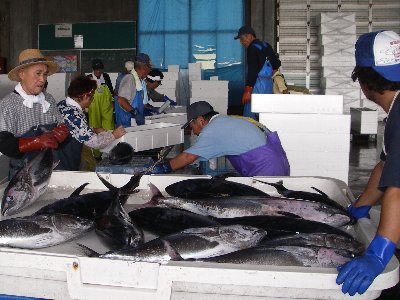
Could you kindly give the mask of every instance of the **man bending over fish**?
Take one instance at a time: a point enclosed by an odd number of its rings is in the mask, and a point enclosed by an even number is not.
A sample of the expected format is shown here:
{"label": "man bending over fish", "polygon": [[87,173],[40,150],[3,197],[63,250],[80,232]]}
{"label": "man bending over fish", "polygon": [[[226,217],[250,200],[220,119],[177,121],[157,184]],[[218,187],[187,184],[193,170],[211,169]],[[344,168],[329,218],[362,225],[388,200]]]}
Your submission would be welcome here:
{"label": "man bending over fish", "polygon": [[338,268],[339,272],[336,282],[342,285],[342,293],[348,293],[352,296],[357,293],[362,294],[367,290],[377,276],[383,272],[395,252],[396,244],[400,239],[400,133],[400,36],[392,31],[381,31],[367,33],[360,36],[356,43],[355,50],[356,66],[353,71],[352,76],[353,81],[358,81],[362,90],[367,98],[382,107],[384,111],[388,114],[384,134],[383,150],[378,163],[373,170],[367,185],[357,201],[348,207],[348,212],[355,218],[369,217],[369,209],[380,200],[382,204],[379,226],[376,234],[363,255],[358,257]]}
{"label": "man bending over fish", "polygon": [[193,133],[198,136],[196,143],[191,147],[170,160],[156,166],[154,173],[167,173],[184,167],[192,163],[197,159],[205,161],[215,157],[226,156],[237,171],[243,176],[289,176],[290,169],[286,154],[282,147],[278,136],[276,132],[264,132],[247,120],[218,114],[208,102],[204,101],[199,101],[190,105],[187,110],[187,117],[188,121],[182,128],[190,127]]}
{"label": "man bending over fish", "polygon": [[48,59],[37,49],[26,49],[19,54],[19,64],[13,69],[8,74],[9,79],[18,82],[14,90],[0,101],[0,152],[12,158],[10,162],[10,167],[9,178],[12,178],[14,174],[23,167],[25,159],[33,156],[38,153],[33,151],[48,148],[56,149],[55,153],[56,159],[61,161],[58,165],[58,169],[73,170],[73,160],[70,155],[74,153],[71,147],[71,139],[68,128],[63,122],[62,117],[57,108],[55,99],[48,93],[43,91],[48,76],[52,75],[58,71],[59,67],[56,63]]}

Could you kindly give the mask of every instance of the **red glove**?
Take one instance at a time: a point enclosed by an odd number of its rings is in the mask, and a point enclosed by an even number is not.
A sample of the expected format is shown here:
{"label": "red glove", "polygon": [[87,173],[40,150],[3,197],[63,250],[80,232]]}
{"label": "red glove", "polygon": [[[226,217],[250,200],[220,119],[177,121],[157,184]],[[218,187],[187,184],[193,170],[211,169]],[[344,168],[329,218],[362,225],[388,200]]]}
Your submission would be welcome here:
{"label": "red glove", "polygon": [[253,87],[249,86],[245,86],[245,87],[242,97],[242,104],[246,104],[250,102],[251,98],[251,94],[252,94]]}
{"label": "red glove", "polygon": [[57,141],[59,143],[63,142],[68,136],[70,132],[69,133],[69,128],[63,123],[61,124],[60,124],[51,131],[51,132]]}
{"label": "red glove", "polygon": [[19,151],[22,153],[28,152],[36,150],[41,150],[46,148],[50,148],[54,149],[58,147],[58,143],[56,139],[52,133],[51,132],[47,132],[43,134],[38,136],[22,138],[19,138]]}

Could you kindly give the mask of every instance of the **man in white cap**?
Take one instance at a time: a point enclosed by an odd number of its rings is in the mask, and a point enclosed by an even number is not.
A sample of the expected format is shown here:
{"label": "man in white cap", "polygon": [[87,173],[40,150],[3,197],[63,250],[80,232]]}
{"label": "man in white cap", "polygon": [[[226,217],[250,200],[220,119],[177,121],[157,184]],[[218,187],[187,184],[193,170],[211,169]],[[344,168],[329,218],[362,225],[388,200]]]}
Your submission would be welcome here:
{"label": "man in white cap", "polygon": [[[17,171],[23,167],[25,159],[29,159],[37,153],[35,151],[47,148],[58,149],[54,152],[60,161],[58,168],[70,170],[74,167],[73,162],[74,158],[70,156],[70,143],[68,127],[64,123],[61,115],[58,110],[55,99],[49,94],[43,91],[48,76],[53,74],[58,71],[59,66],[42,55],[38,49],[26,49],[19,54],[19,64],[7,74],[11,81],[19,81],[13,92],[4,97],[0,102],[0,152],[12,158],[10,162],[10,168],[9,177],[11,178]],[[62,143],[62,147],[58,146]]]}
{"label": "man in white cap", "polygon": [[356,67],[353,71],[352,77],[353,81],[358,80],[361,88],[367,98],[381,106],[388,115],[385,127],[383,149],[380,157],[381,159],[375,167],[370,176],[367,186],[355,202],[348,207],[348,211],[355,219],[369,217],[369,209],[380,200],[382,204],[380,222],[375,236],[362,256],[358,257],[338,268],[337,284],[342,284],[342,293],[348,293],[352,296],[357,293],[362,294],[367,290],[377,276],[382,273],[389,262],[395,251],[396,245],[400,238],[400,113],[400,36],[392,31],[380,31],[364,34],[358,39],[355,48]]}
{"label": "man in white cap", "polygon": [[245,119],[221,115],[214,111],[213,107],[207,101],[200,101],[191,104],[187,110],[187,117],[188,121],[182,128],[190,127],[193,133],[198,136],[196,143],[172,159],[156,166],[154,173],[167,173],[181,168],[192,163],[197,159],[205,161],[217,157],[226,156],[238,172],[243,176],[289,176],[290,172],[290,167],[285,152],[282,147],[278,136],[276,132],[265,132]]}

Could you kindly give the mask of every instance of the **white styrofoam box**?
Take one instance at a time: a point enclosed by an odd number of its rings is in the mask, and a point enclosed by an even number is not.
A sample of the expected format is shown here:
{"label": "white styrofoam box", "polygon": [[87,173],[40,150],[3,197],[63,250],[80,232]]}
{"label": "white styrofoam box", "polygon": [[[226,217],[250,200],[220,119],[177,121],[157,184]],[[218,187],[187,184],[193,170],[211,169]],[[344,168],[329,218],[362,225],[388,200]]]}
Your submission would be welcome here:
{"label": "white styrofoam box", "polygon": [[163,72],[164,78],[163,76],[163,80],[178,80],[179,78],[179,73],[175,72]]}
{"label": "white styrofoam box", "polygon": [[228,89],[212,89],[206,88],[192,87],[191,90],[191,97],[195,97],[193,98],[200,97],[220,98],[222,98],[228,97]]}
{"label": "white styrofoam box", "polygon": [[65,99],[66,99],[66,73],[55,73],[47,78],[48,83],[47,92],[51,94],[57,102],[61,101]]}
{"label": "white styrofoam box", "polygon": [[351,81],[351,75],[354,69],[353,67],[339,67],[325,66],[327,67],[322,67],[322,77],[341,77],[345,78],[350,81]]}
{"label": "white styrofoam box", "polygon": [[[76,245],[76,241],[102,253],[109,250],[92,231],[79,239],[53,247],[36,250],[26,250],[1,247],[0,252],[0,294],[15,295],[51,299],[135,299],[152,300],[187,299],[227,299],[246,300],[250,298],[265,299],[317,299],[344,300],[350,298],[340,291],[341,287],[336,284],[337,271],[333,269],[311,268],[305,267],[219,264],[185,261],[171,261],[167,264],[145,263],[135,263],[126,261],[86,257]],[[344,182],[330,178],[306,177],[256,177],[260,180],[270,182],[282,181],[283,185],[289,189],[315,192],[311,186],[323,191],[330,197],[345,207],[355,199],[351,191]],[[86,172],[63,172],[55,171],[52,175],[49,189],[47,193],[60,195],[61,187],[65,198],[84,182],[90,182],[84,191],[107,190],[94,173]],[[392,287],[399,281],[399,262],[394,256],[385,269],[364,294],[353,298],[368,300],[378,298],[382,290]],[[143,200],[133,194],[128,200],[128,205],[143,203],[149,199],[149,182],[154,183],[163,193],[166,186],[175,182],[193,178],[207,178],[206,176],[146,175],[141,178],[139,187]],[[376,229],[369,219],[363,218],[354,226],[357,237],[364,245],[368,245],[375,235]],[[277,193],[273,187],[257,182],[251,177],[234,177],[226,180],[247,184],[271,194]],[[101,174],[112,184],[119,187],[128,182],[131,176],[126,174]],[[33,206],[33,211],[46,204],[45,193]],[[5,184],[0,187],[2,193],[5,188]]]}
{"label": "white styrofoam box", "polygon": [[167,96],[172,99],[175,99],[176,97],[176,89],[174,88],[164,88],[162,85],[158,87],[157,90],[158,93],[163,94]]}
{"label": "white styrofoam box", "polygon": [[311,151],[313,150],[305,151],[285,151],[290,164],[291,170],[315,170],[315,174],[311,176],[321,176],[319,172],[326,172],[326,170],[337,171],[349,171],[349,152],[329,152]]}
{"label": "white styrofoam box", "polygon": [[318,34],[321,35],[329,35],[331,34],[336,35],[340,34],[341,35],[356,35],[356,23],[344,22],[341,24],[328,24],[330,23],[325,24],[321,24],[318,28]]}
{"label": "white styrofoam box", "polygon": [[348,24],[348,23],[352,24],[355,23],[355,14],[353,13],[347,13],[331,12],[329,13],[321,13],[316,15],[316,25],[327,24],[333,24],[340,25],[344,23]]}
{"label": "white styrofoam box", "polygon": [[350,133],[350,115],[338,114],[291,114],[269,113],[259,113],[259,122],[263,124],[272,131],[276,131],[280,134],[283,133],[295,133],[304,134],[309,133],[342,134],[346,134]]}
{"label": "white styrofoam box", "polygon": [[328,134],[324,133],[290,133],[279,131],[278,132],[283,148],[287,151],[299,151],[303,152],[309,151],[332,152],[343,152],[350,153],[350,133],[343,133],[339,134],[331,133]]}
{"label": "white styrofoam box", "polygon": [[358,88],[327,88],[322,91],[327,95],[341,95],[346,99],[361,99],[361,90],[358,86]]}
{"label": "white styrofoam box", "polygon": [[184,138],[183,131],[180,124],[165,123],[159,122],[161,123],[157,123],[132,127],[125,128],[126,134],[113,142],[108,146],[100,150],[102,152],[109,153],[112,148],[120,142],[125,142],[130,144],[134,148],[135,152],[147,150],[172,145],[179,144],[184,142]]}
{"label": "white styrofoam box", "polygon": [[350,45],[348,45],[341,47],[336,46],[338,45],[332,44],[328,44],[326,45],[322,45],[321,48],[321,55],[333,55],[337,56],[344,55],[348,56],[351,55],[355,56],[355,47]]}
{"label": "white styrofoam box", "polygon": [[186,113],[187,111],[187,107],[185,106],[172,106],[168,107],[165,111],[165,113]]}
{"label": "white styrofoam box", "polygon": [[321,95],[287,94],[252,94],[251,103],[251,108],[253,112],[262,113],[260,112],[287,113],[307,113],[312,114],[316,113],[329,114],[343,114],[343,97],[339,95]]}
{"label": "white styrofoam box", "polygon": [[18,82],[12,81],[9,79],[7,74],[0,74],[0,99],[4,98],[7,95],[13,91]]}
{"label": "white styrofoam box", "polygon": [[188,66],[189,72],[199,72],[201,69],[201,63],[188,63]]}
{"label": "white styrofoam box", "polygon": [[378,111],[367,108],[354,108],[350,108],[351,118],[351,129],[361,134],[377,134],[378,124]]}
{"label": "white styrofoam box", "polygon": [[219,79],[219,77],[217,76],[210,76],[209,80],[214,81],[218,81]]}
{"label": "white styrofoam box", "polygon": [[177,87],[177,80],[162,80],[162,84],[161,87],[163,87],[165,89],[176,89]]}
{"label": "white styrofoam box", "polygon": [[189,82],[194,80],[198,81],[202,80],[201,75],[202,74],[190,74],[189,72]]}
{"label": "white styrofoam box", "polygon": [[[164,123],[168,123],[179,124],[184,125],[187,121],[187,113],[164,113],[166,114],[162,114],[150,116],[146,116],[145,119],[145,124]],[[136,125],[136,122],[132,122],[132,126]]]}
{"label": "white styrofoam box", "polygon": [[347,35],[335,34],[331,34],[329,35],[325,35],[319,36],[319,43],[322,45],[331,45],[329,44],[335,45],[339,48],[343,48],[349,46],[353,46],[353,48],[355,44],[357,39],[356,35]]}
{"label": "white styrofoam box", "polygon": [[168,65],[168,72],[175,73],[179,73],[180,68],[179,65]]}
{"label": "white styrofoam box", "polygon": [[342,66],[346,67],[350,66],[355,67],[355,56],[353,55],[342,55],[344,56],[336,55],[330,55],[328,56],[322,56],[319,61],[319,64],[323,67],[329,66],[336,67],[340,67]]}
{"label": "white styrofoam box", "polygon": [[304,169],[300,170],[294,169],[293,172],[291,168],[291,176],[313,176],[326,177],[343,181],[343,182],[348,183],[348,172],[345,170],[339,170],[341,171],[335,170],[320,170],[317,175],[315,175],[316,173],[315,169],[308,169],[310,170]]}
{"label": "white styrofoam box", "polygon": [[223,90],[224,92],[228,92],[228,81],[212,80],[192,80],[190,83],[192,89],[204,89],[219,90]]}
{"label": "white styrofoam box", "polygon": [[358,82],[354,82],[348,78],[342,77],[324,77],[322,78],[321,79],[321,87],[325,89],[337,88],[340,89],[360,89]]}
{"label": "white styrofoam box", "polygon": [[205,97],[200,96],[198,97],[194,97],[190,98],[190,104],[200,101],[206,101],[215,109],[213,110],[221,114],[227,114],[228,106],[228,97],[221,97],[217,98]]}

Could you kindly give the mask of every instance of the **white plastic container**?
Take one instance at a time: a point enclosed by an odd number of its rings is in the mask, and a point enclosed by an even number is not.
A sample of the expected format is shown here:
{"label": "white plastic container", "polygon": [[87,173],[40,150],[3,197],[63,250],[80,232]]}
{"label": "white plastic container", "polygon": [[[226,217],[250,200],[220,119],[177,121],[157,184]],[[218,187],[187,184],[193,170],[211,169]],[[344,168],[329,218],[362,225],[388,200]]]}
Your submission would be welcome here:
{"label": "white plastic container", "polygon": [[[86,257],[76,245],[77,241],[100,251],[105,251],[104,245],[100,244],[98,237],[93,232],[77,240],[57,246],[34,251],[8,248],[0,248],[0,294],[57,299],[139,299],[143,300],[196,299],[236,299],[240,300],[257,299],[376,299],[383,289],[390,288],[398,282],[399,274],[397,258],[392,258],[384,272],[377,277],[365,294],[352,297],[343,294],[335,281],[338,272],[332,268],[283,267],[275,266],[221,264],[190,262],[170,262],[164,265],[94,258]],[[345,205],[354,198],[351,192],[343,182],[327,178],[305,177],[259,177],[258,179],[273,182],[281,180],[288,189],[312,191],[311,186],[322,190],[339,203]],[[94,173],[80,172],[54,172],[51,179],[50,188],[44,195],[59,187],[66,187],[62,190],[67,194],[84,182],[90,182],[86,189],[105,189]],[[186,179],[200,177],[174,176],[144,176],[140,183],[139,189],[148,189],[148,183],[152,182],[162,191],[171,183]],[[367,245],[373,237],[376,230],[372,224],[365,223],[355,227],[359,240]],[[251,185],[273,195],[277,193],[273,187],[255,181],[251,178],[236,177],[229,180]],[[113,185],[122,186],[130,179],[130,175],[110,174],[103,174]],[[2,193],[6,185],[1,185],[0,192]],[[132,197],[127,202],[132,205]],[[142,202],[149,200],[141,199]]]}
{"label": "white plastic container", "polygon": [[180,124],[182,125],[186,123],[187,121],[187,113],[164,113],[166,114],[162,114],[150,116],[145,117],[145,124],[148,124],[161,123],[159,122],[166,123]]}
{"label": "white plastic container", "polygon": [[351,129],[361,134],[377,134],[378,124],[378,111],[367,108],[356,108],[350,107],[351,119]]}
{"label": "white plastic container", "polygon": [[124,128],[127,132],[125,135],[111,143],[108,147],[101,149],[102,152],[109,153],[112,148],[120,142],[124,142],[128,143],[133,147],[135,152],[158,148],[166,146],[179,144],[184,142],[184,136],[183,131],[180,124],[167,123],[159,122],[161,123],[150,124],[132,127]]}

